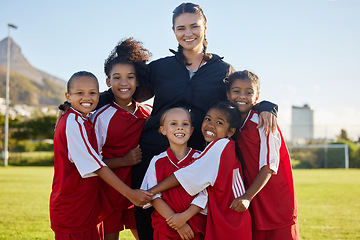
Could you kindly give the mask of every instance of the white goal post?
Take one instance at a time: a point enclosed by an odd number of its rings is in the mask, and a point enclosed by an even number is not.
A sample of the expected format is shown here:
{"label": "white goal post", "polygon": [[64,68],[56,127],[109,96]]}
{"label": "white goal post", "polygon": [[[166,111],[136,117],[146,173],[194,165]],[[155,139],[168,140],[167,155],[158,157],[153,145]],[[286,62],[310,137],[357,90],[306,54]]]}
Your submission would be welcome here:
{"label": "white goal post", "polygon": [[348,169],[349,167],[349,150],[347,145],[345,144],[311,144],[307,145],[289,145],[288,148],[293,149],[306,149],[313,148],[320,149],[320,148],[324,149],[325,155],[325,162],[324,167],[327,168],[327,150],[330,148],[343,148],[344,150],[344,165],[345,169]]}

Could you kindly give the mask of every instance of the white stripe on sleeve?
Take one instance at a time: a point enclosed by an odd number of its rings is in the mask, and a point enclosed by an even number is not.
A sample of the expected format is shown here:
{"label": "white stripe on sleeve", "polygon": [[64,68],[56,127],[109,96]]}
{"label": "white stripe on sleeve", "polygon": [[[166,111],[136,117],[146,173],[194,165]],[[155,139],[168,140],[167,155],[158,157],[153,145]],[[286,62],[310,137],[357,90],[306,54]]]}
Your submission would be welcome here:
{"label": "white stripe on sleeve", "polygon": [[275,133],[270,132],[268,136],[265,136],[265,132],[264,127],[259,128],[260,144],[259,166],[259,172],[262,167],[268,165],[271,170],[276,174],[278,170],[280,158],[281,137],[279,131],[277,130],[276,129]]}
{"label": "white stripe on sleeve", "polygon": [[210,185],[213,186],[217,178],[219,169],[220,161],[221,156],[224,149],[229,142],[229,139],[220,139],[213,144],[208,145],[200,156],[195,162],[184,168],[180,169],[174,173],[175,176],[184,189],[192,196],[198,193],[203,190]]}
{"label": "white stripe on sleeve", "polygon": [[243,181],[240,173],[239,168],[233,169],[232,191],[233,189],[234,197],[236,198],[241,196],[245,193],[245,189]]}
{"label": "white stripe on sleeve", "polygon": [[74,114],[69,114],[66,125],[66,130],[67,144],[69,156],[69,160],[75,164],[80,174],[83,178],[97,176],[94,172],[103,166],[107,165],[103,162],[100,155],[93,149],[88,139],[85,127],[83,124],[84,120]]}

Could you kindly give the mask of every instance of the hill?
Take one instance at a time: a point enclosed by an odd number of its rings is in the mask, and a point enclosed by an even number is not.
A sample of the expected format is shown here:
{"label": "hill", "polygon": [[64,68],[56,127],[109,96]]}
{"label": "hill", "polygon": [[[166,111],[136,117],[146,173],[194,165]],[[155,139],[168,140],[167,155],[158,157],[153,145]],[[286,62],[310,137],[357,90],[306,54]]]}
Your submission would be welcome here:
{"label": "hill", "polygon": [[[57,106],[65,100],[64,93],[66,90],[66,86],[61,86],[47,79],[42,79],[42,83],[41,85],[30,79],[24,76],[10,70],[10,98],[11,104],[24,104],[32,106],[47,105],[52,105]],[[5,98],[6,72],[6,68],[1,66],[0,67],[0,97]]]}
{"label": "hill", "polygon": [[[64,101],[64,93],[66,89],[66,82],[43,71],[37,69],[31,65],[23,55],[19,46],[10,38],[11,43],[10,54],[11,63],[10,80],[10,99],[12,104],[25,104],[33,106],[42,105],[57,105]],[[7,53],[7,37],[0,42],[0,97],[5,98],[6,71]]]}

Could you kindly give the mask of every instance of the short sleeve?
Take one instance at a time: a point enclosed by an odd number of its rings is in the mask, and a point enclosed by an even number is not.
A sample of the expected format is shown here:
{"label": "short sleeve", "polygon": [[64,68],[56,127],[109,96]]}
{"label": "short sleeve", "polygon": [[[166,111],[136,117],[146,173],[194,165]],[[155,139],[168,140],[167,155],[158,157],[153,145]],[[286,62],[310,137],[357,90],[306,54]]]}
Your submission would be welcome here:
{"label": "short sleeve", "polygon": [[69,115],[66,126],[66,133],[68,152],[70,161],[74,162],[75,165],[81,176],[84,178],[95,176],[98,176],[94,172],[102,167],[106,165],[102,160],[98,152],[94,150],[90,143],[88,139],[87,133],[82,119],[76,119],[76,115]]}
{"label": "short sleeve", "polygon": [[105,144],[107,138],[108,128],[111,120],[113,116],[116,112],[116,109],[109,107],[109,103],[98,110],[97,111],[93,116],[92,114],[92,120],[94,125],[94,129],[96,134],[98,149],[101,153],[102,148]]}
{"label": "short sleeve", "polygon": [[196,196],[191,203],[192,204],[197,206],[205,210],[207,205],[208,199],[208,194],[207,189],[205,189],[203,190],[196,195]]}
{"label": "short sleeve", "polygon": [[[140,189],[145,190],[147,190],[153,187],[158,184],[156,174],[155,164],[158,159],[157,157],[154,157],[151,161],[142,182]],[[163,195],[160,193],[156,194],[151,198],[153,199],[161,197]],[[149,205],[145,207],[149,207],[151,205]]]}
{"label": "short sleeve", "polygon": [[263,127],[259,129],[260,141],[260,145],[259,166],[259,170],[265,166],[268,165],[271,170],[275,173],[276,175],[278,170],[280,159],[281,136],[278,128],[274,133],[270,132],[268,136],[266,136],[265,133],[264,127]]}
{"label": "short sleeve", "polygon": [[175,176],[184,189],[192,196],[198,193],[204,189],[209,186],[213,186],[217,178],[222,153],[229,141],[228,139],[220,139],[211,143],[196,160],[190,165],[184,168],[180,169],[174,173]]}

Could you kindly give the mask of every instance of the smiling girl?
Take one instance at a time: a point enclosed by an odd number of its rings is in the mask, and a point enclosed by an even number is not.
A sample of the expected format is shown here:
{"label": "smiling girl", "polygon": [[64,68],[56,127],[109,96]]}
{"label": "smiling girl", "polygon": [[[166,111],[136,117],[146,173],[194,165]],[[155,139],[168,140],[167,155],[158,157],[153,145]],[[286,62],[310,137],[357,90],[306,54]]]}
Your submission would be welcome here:
{"label": "smiling girl", "polygon": [[[117,176],[129,186],[131,186],[132,170],[132,166],[138,164],[141,160],[141,151],[138,146],[141,132],[147,118],[150,116],[151,108],[135,101],[141,98],[144,91],[146,78],[150,75],[146,63],[149,59],[151,55],[147,49],[143,48],[142,43],[137,41],[132,38],[127,38],[118,44],[106,60],[104,66],[105,73],[107,77],[106,82],[111,89],[114,95],[114,101],[97,110],[93,118],[94,122],[98,145],[101,150],[104,161],[114,172]],[[111,216],[104,220],[105,240],[119,239],[119,232],[125,228],[131,230],[136,239],[137,235],[134,211],[131,202],[112,188],[109,184],[104,184],[105,190],[112,204],[114,210]]]}
{"label": "smiling girl", "polygon": [[[181,186],[175,187],[153,197],[151,204],[156,208],[152,215],[152,225],[154,229],[154,240],[165,239],[193,239],[200,240],[204,238],[206,221],[206,215],[198,213],[205,208],[207,203],[207,192],[203,191],[196,196],[190,196]],[[193,131],[190,113],[185,108],[173,108],[164,112],[161,118],[159,131],[168,139],[170,146],[165,152],[153,157],[143,181],[141,189],[147,189],[152,187],[176,171],[188,165],[193,162],[195,158],[199,156],[200,152],[188,147],[187,143]]]}
{"label": "smiling girl", "polygon": [[251,223],[251,219],[249,211],[240,212],[230,209],[231,202],[245,193],[245,187],[243,182],[239,152],[236,151],[236,142],[230,138],[236,135],[236,131],[240,127],[241,121],[240,114],[237,108],[229,102],[221,102],[211,107],[204,117],[202,128],[202,132],[208,145],[198,158],[190,165],[177,171],[154,187],[149,189],[153,194],[181,185],[190,195],[194,195],[207,188],[208,194],[208,208],[205,237],[206,240],[233,239],[251,240],[252,236]]}
{"label": "smiling girl", "polygon": [[[173,11],[171,33],[175,34],[178,46],[177,51],[171,50],[173,54],[153,61],[149,64],[150,70],[149,86],[150,94],[148,98],[154,97],[153,110],[151,114],[151,118],[146,122],[140,140],[140,145],[142,153],[142,162],[133,167],[133,179],[132,188],[139,188],[151,160],[154,156],[163,152],[170,146],[165,136],[159,133],[159,123],[162,113],[168,109],[175,107],[181,106],[191,111],[193,118],[194,131],[187,145],[198,150],[204,150],[205,142],[201,132],[201,128],[202,122],[207,111],[215,102],[227,100],[226,96],[225,85],[223,81],[230,74],[235,71],[233,67],[225,61],[223,57],[207,51],[208,42],[206,34],[208,27],[207,19],[201,6],[188,2],[178,5]],[[151,216],[151,210],[144,210],[140,208],[135,208],[136,219],[139,232],[140,239],[152,239]],[[274,105],[267,102],[262,102],[257,108],[260,118],[259,125],[265,123],[265,128],[269,131],[276,128],[276,120],[275,115],[277,110]],[[102,103],[112,101],[112,91],[110,90],[101,95],[100,100]]]}
{"label": "smiling girl", "polygon": [[253,108],[259,98],[260,88],[260,81],[257,75],[249,71],[245,70],[233,73],[229,76],[227,86],[227,95],[230,101],[238,107],[242,117],[242,124],[237,139],[242,153],[244,166],[244,177],[247,184],[247,189],[245,194],[238,198],[232,203],[231,208],[240,212],[249,209],[251,213],[253,222],[253,240],[299,239],[297,204],[292,171],[289,153],[279,126],[275,131],[266,136],[264,128],[256,128],[259,120],[258,114]]}
{"label": "smiling girl", "polygon": [[52,191],[50,197],[50,213],[51,227],[55,233],[55,239],[68,240],[72,239],[87,240],[87,239],[104,240],[102,220],[111,214],[111,207],[105,194],[99,183],[99,177],[116,191],[120,193],[136,205],[142,206],[151,200],[150,194],[140,190],[133,190],[117,177],[102,160],[98,150],[93,125],[89,117],[90,113],[94,110],[98,102],[99,96],[99,87],[97,79],[91,72],[81,71],[72,75],[67,84],[67,91],[65,95],[71,106],[67,112],[60,120],[56,128],[54,138],[54,174],[52,187]]}

